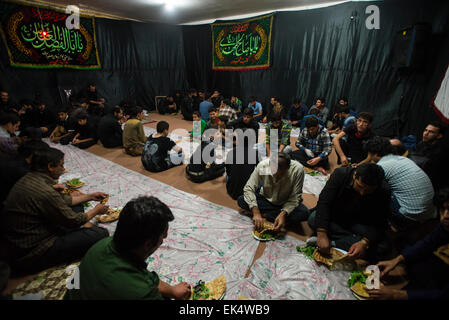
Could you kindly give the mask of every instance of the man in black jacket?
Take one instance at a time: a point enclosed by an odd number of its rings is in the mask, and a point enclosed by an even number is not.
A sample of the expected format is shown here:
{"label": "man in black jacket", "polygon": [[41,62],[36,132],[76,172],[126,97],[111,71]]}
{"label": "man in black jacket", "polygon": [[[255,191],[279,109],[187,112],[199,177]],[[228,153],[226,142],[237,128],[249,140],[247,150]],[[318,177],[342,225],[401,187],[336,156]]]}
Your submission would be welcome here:
{"label": "man in black jacket", "polygon": [[112,112],[101,118],[98,127],[98,136],[103,146],[107,148],[111,148],[118,147],[123,145],[122,140],[122,128],[120,122],[123,116],[123,110],[119,106],[115,106],[112,110]]}
{"label": "man in black jacket", "polygon": [[243,117],[241,117],[235,120],[228,123],[229,127],[235,130],[237,129],[241,129],[244,131],[248,130],[246,129],[251,129],[255,131],[256,136],[257,138],[259,128],[259,124],[258,122],[254,120],[254,111],[249,108],[245,108],[243,112]]}
{"label": "man in black jacket", "polygon": [[316,242],[319,251],[325,255],[330,253],[330,247],[336,247],[348,251],[349,256],[356,258],[363,257],[367,252],[368,247],[372,249],[370,253],[380,257],[390,253],[387,243],[380,243],[385,237],[385,232],[388,226],[387,220],[390,210],[390,192],[384,180],[384,172],[381,167],[371,163],[365,163],[356,168],[349,167],[336,169],[320,194],[316,210],[310,216],[308,221],[311,228],[317,231],[317,238],[312,237],[308,242]]}

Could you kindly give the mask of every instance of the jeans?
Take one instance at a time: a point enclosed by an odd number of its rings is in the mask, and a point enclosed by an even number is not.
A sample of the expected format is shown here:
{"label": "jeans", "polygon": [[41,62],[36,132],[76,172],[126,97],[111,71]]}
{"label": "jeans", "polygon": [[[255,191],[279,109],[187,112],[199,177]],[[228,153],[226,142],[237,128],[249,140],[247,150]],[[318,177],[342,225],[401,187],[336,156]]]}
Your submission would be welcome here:
{"label": "jeans", "polygon": [[[260,211],[265,218],[270,221],[274,221],[279,214],[282,210],[282,206],[278,205],[274,205],[261,195],[258,192],[256,195],[257,201],[257,205]],[[291,213],[286,216],[286,224],[289,226],[299,227],[302,221],[306,221],[309,216],[309,210],[302,203],[294,209]],[[238,198],[237,202],[240,208],[245,210],[250,211],[250,209],[248,205],[244,199],[243,195]]]}

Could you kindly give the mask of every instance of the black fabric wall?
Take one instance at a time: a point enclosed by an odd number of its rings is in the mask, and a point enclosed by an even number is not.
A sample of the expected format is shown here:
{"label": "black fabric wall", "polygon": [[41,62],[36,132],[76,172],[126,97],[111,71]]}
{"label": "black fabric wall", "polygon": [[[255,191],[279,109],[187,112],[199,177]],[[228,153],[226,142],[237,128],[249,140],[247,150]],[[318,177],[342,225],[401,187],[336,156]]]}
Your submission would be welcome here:
{"label": "black fabric wall", "polygon": [[155,95],[166,94],[176,89],[185,90],[186,86],[182,31],[181,27],[162,24],[147,24],[125,21],[117,21],[106,19],[95,19],[97,42],[102,69],[96,70],[27,69],[10,67],[7,53],[4,45],[0,45],[0,87],[4,88],[10,92],[12,97],[33,98],[36,93],[40,93],[43,99],[50,104],[56,104],[60,102],[58,87],[73,87],[77,90],[85,88],[90,81],[96,83],[98,92],[107,99],[107,103],[114,105],[125,99],[147,108],[153,108]]}
{"label": "black fabric wall", "polygon": [[[102,69],[93,71],[63,70],[47,70],[11,68],[4,45],[0,45],[0,86],[11,92],[11,96],[32,98],[36,92],[40,92],[45,100],[58,102],[59,96],[57,86],[73,86],[77,89],[84,87],[90,80],[96,82],[99,92],[107,98],[109,103],[114,104],[126,99],[148,108],[154,108],[154,95],[165,95],[176,90],[185,90],[190,87],[212,90],[219,89],[226,95],[235,94],[247,102],[250,95],[256,95],[263,104],[267,103],[270,96],[278,96],[285,105],[289,106],[292,98],[299,97],[310,107],[318,96],[326,97],[328,107],[333,106],[340,95],[348,96],[351,105],[359,111],[372,111],[375,115],[374,125],[379,134],[390,135],[420,134],[426,123],[437,118],[430,105],[449,62],[449,0],[388,0],[367,2],[352,2],[326,8],[292,12],[277,12],[274,20],[272,42],[272,64],[271,69],[239,72],[211,70],[211,34],[210,25],[190,26],[175,26],[96,19],[97,41]],[[393,68],[393,49],[395,36],[398,30],[419,22],[429,22],[434,33],[430,36],[426,62],[422,71],[399,72]],[[365,26],[366,15],[365,10],[370,3],[380,7],[380,30],[368,30]]]}
{"label": "black fabric wall", "polygon": [[[272,47],[272,67],[266,70],[234,72],[232,71],[211,71],[211,29],[209,25],[184,27],[184,49],[187,65],[187,77],[190,86],[212,90],[216,88],[222,90],[225,95],[237,94],[247,103],[249,96],[256,95],[262,103],[266,104],[271,96],[278,96],[284,104],[289,106],[292,99],[298,96],[310,107],[318,96],[326,98],[328,107],[332,107],[341,95],[348,97],[351,105],[359,111],[372,111],[375,115],[374,125],[380,134],[389,135],[414,133],[420,135],[426,122],[437,118],[430,107],[431,95],[435,93],[434,82],[438,82],[444,72],[442,65],[449,62],[448,48],[442,48],[442,39],[448,44],[447,37],[449,14],[449,1],[432,1],[412,0],[390,1],[352,2],[326,8],[293,12],[276,12],[273,28]],[[393,68],[393,49],[395,36],[398,30],[419,22],[427,22],[432,24],[433,34],[428,51],[427,61],[422,72],[399,72]],[[372,4],[377,5],[380,10],[380,30],[368,30],[365,25],[365,21],[369,15],[365,13],[366,7]]]}

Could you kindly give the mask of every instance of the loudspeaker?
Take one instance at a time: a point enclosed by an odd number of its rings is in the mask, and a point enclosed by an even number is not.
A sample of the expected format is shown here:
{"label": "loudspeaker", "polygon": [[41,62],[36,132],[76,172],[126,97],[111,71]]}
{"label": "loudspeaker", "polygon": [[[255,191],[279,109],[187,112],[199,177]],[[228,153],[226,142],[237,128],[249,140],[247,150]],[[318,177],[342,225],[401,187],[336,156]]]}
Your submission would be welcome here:
{"label": "loudspeaker", "polygon": [[428,43],[432,32],[432,28],[430,24],[416,24],[412,26],[401,30],[396,34],[394,46],[394,55],[393,66],[396,68],[406,68],[421,69],[424,65],[427,53]]}

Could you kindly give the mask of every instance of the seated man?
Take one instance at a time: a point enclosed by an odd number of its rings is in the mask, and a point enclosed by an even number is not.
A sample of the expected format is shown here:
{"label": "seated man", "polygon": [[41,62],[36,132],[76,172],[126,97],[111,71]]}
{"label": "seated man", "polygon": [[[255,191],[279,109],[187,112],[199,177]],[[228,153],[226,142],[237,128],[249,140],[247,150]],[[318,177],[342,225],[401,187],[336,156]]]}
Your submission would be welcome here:
{"label": "seated man", "polygon": [[[157,124],[157,133],[149,136],[145,144],[141,159],[142,163],[146,170],[153,172],[159,172],[167,170],[175,166],[183,163],[184,156],[182,153],[182,148],[176,145],[174,141],[167,137],[169,132],[169,124],[165,121],[159,121]],[[168,152],[173,149],[176,153],[176,155]]]}
{"label": "seated man", "polygon": [[57,118],[53,111],[48,108],[45,103],[41,101],[37,101],[35,104],[34,118],[35,120],[34,126],[41,129],[42,133],[42,137],[48,137],[52,132],[55,126],[56,126]]}
{"label": "seated man", "polygon": [[98,135],[99,139],[105,148],[109,148],[120,147],[123,145],[123,133],[121,124],[121,120],[123,117],[123,111],[118,105],[112,108],[112,113],[110,113],[101,118],[98,127]]}
{"label": "seated man", "polygon": [[[375,135],[371,132],[371,124],[374,117],[369,113],[365,112],[361,112],[358,116],[356,123],[356,125],[348,127],[335,136],[333,142],[337,155],[342,166],[348,166],[349,162],[356,164],[367,162],[367,153],[364,149],[364,144]],[[346,136],[346,141],[342,138]]]}
{"label": "seated man", "polygon": [[209,119],[207,122],[206,130],[207,129],[218,129],[218,124],[219,120],[217,112],[218,110],[214,107],[210,107],[208,112],[209,114]]}
{"label": "seated man", "polygon": [[302,103],[300,99],[295,99],[289,110],[287,118],[290,123],[295,127],[299,127],[301,126],[301,122],[305,115],[307,115],[309,110],[308,109],[306,105]]}
{"label": "seated man", "polygon": [[237,119],[237,115],[236,111],[232,108],[230,106],[230,101],[229,99],[225,99],[221,101],[221,104],[219,110],[219,116],[226,116],[229,120],[230,121],[236,120]]}
{"label": "seated man", "polygon": [[[194,111],[195,106],[194,99],[194,95],[197,91],[194,89],[190,89],[187,96],[185,96],[180,107],[184,120],[192,121],[193,119],[192,115],[195,110]],[[176,97],[175,96],[175,100],[176,102]],[[177,105],[179,105],[177,102]]]}
{"label": "seated man", "polygon": [[276,140],[278,150],[276,151],[286,153],[288,154],[292,152],[292,148],[290,145],[290,137],[292,126],[287,120],[283,120],[281,113],[274,113],[271,117],[271,122],[267,124],[266,129],[265,127],[266,133],[266,138],[265,140],[267,156],[269,157],[271,154],[271,149],[270,145],[271,141],[271,132],[273,131],[277,132],[277,142]]}
{"label": "seated man", "polygon": [[242,131],[237,131],[237,135],[233,145],[233,149],[227,154],[225,163],[226,165],[226,185],[227,193],[236,201],[243,193],[243,189],[255,168],[258,162],[258,155],[256,150],[252,147],[256,142],[256,140],[252,141],[246,136],[244,136]]}
{"label": "seated man", "polygon": [[259,124],[258,122],[254,120],[254,111],[249,108],[245,108],[243,111],[243,117],[241,117],[235,120],[228,123],[229,127],[235,130],[237,129],[241,129],[245,131],[249,129],[254,130],[254,133],[257,138],[259,128]]}
{"label": "seated man", "polygon": [[401,290],[382,287],[378,290],[367,290],[372,299],[405,300],[432,300],[439,299],[448,301],[449,297],[449,200],[449,189],[442,189],[436,199],[440,214],[440,223],[436,229],[420,241],[402,251],[400,255],[391,260],[379,262],[377,265],[381,271],[381,277],[388,275],[393,270],[401,263],[405,263],[408,283],[406,287]]}
{"label": "seated man", "polygon": [[33,153],[31,165],[31,171],[20,179],[11,190],[4,204],[3,220],[4,236],[8,244],[13,270],[34,272],[76,259],[81,258],[90,247],[99,240],[109,235],[107,230],[86,223],[98,214],[102,214],[109,210],[107,206],[100,204],[87,213],[73,211],[70,206],[81,204],[88,201],[100,201],[107,195],[100,192],[75,196],[61,195],[54,187],[57,180],[64,172],[64,154],[59,150],[52,148],[47,148]]}
{"label": "seated man", "polygon": [[80,113],[77,118],[77,124],[74,131],[74,136],[72,140],[72,145],[73,145],[81,149],[86,149],[97,143],[97,130],[95,126],[91,121],[87,113]]}
{"label": "seated man", "polygon": [[193,130],[189,132],[191,137],[192,137],[200,139],[205,130],[207,126],[207,122],[205,120],[201,119],[201,113],[198,111],[194,111],[193,114]]}
{"label": "seated man", "polygon": [[[225,163],[217,164],[216,159],[215,149],[216,145],[210,142],[206,141],[201,141],[200,145],[197,148],[192,155],[190,159],[189,163],[186,167],[186,174],[189,180],[196,183],[200,183],[211,180],[215,179],[223,175],[225,171]],[[206,147],[209,151],[209,155],[205,151]]]}
{"label": "seated man", "polygon": [[313,237],[308,240],[309,245],[316,242],[319,251],[324,255],[328,255],[332,246],[348,251],[349,257],[358,258],[365,256],[367,249],[371,249],[371,257],[383,256],[389,253],[389,249],[386,243],[379,244],[385,237],[385,232],[388,226],[387,219],[389,213],[390,193],[384,179],[384,173],[381,167],[371,163],[367,163],[355,168],[349,167],[337,168],[333,173],[320,194],[316,209],[310,216],[308,221],[311,228],[317,232],[317,238]]}
{"label": "seated man", "polygon": [[326,106],[325,108],[325,99],[323,98],[317,98],[315,105],[312,106],[309,110],[309,114],[312,114],[311,110],[318,110],[318,112],[317,116],[322,120],[324,124],[326,124],[328,119],[329,114],[329,110]]}
{"label": "seated man", "polygon": [[331,140],[327,129],[319,125],[319,122],[316,118],[312,117],[306,120],[306,128],[302,130],[296,142],[296,146],[299,150],[292,152],[292,158],[300,162],[302,165],[326,174],[329,167],[328,157],[332,150]]}
{"label": "seated man", "polygon": [[232,97],[231,95],[230,107],[234,109],[239,117],[241,116],[241,112],[243,111],[243,104],[242,102],[237,96],[233,95]]}
{"label": "seated man", "polygon": [[17,155],[17,151],[22,141],[23,140],[15,135],[16,131],[18,131],[20,126],[20,118],[16,114],[12,113],[0,113],[0,155],[6,155],[13,156]]}
{"label": "seated man", "polygon": [[300,223],[308,219],[309,211],[302,203],[302,191],[304,179],[304,170],[302,165],[296,161],[291,161],[289,155],[282,153],[278,153],[276,158],[271,157],[260,162],[256,167],[250,177],[243,190],[244,194],[238,198],[237,202],[240,208],[252,212],[255,226],[257,230],[263,229],[264,218],[270,221],[274,221],[275,230],[280,230],[286,226],[296,229],[300,227]]}
{"label": "seated man", "polygon": [[201,114],[201,119],[207,122],[208,120],[209,122],[209,110],[213,107],[214,107],[213,103],[212,103],[209,95],[207,95],[204,100],[199,103],[199,111]]}
{"label": "seated man", "polygon": [[352,126],[355,126],[357,121],[355,117],[350,115],[350,107],[346,106],[337,105],[336,108],[336,112],[333,119],[333,123],[331,129],[329,129],[329,133],[333,135],[335,135],[341,132],[341,130],[344,130]]}
{"label": "seated man", "polygon": [[143,110],[139,107],[135,107],[130,110],[129,115],[129,119],[126,121],[123,132],[123,145],[126,153],[132,156],[140,156],[143,151],[143,147],[146,141],[146,137],[144,133],[143,126],[141,121],[144,116]]}
{"label": "seated man", "polygon": [[258,122],[262,121],[263,117],[263,109],[261,103],[257,101],[255,96],[251,96],[250,99],[250,101],[247,107],[253,110],[254,119],[257,123]]}
{"label": "seated man", "polygon": [[103,239],[90,248],[82,260],[79,268],[80,284],[79,289],[67,290],[64,300],[162,300],[166,298],[185,300],[191,296],[191,287],[185,281],[173,286],[161,280],[155,272],[147,270],[147,259],[160,247],[167,235],[170,221],[174,221],[174,216],[169,208],[157,198],[142,196],[128,202],[122,210],[114,236]]}
{"label": "seated man", "polygon": [[3,203],[12,188],[17,181],[29,172],[32,156],[37,151],[49,148],[48,144],[39,140],[28,140],[19,146],[17,156],[12,157],[4,156],[0,156],[0,181],[3,181],[0,185],[0,212],[3,207]]}
{"label": "seated man", "polygon": [[271,121],[271,116],[274,112],[274,110],[276,106],[280,106],[279,98],[273,96],[270,98],[270,102],[266,105],[266,107],[263,111],[263,118],[261,122],[263,123],[267,123]]}
{"label": "seated man", "polygon": [[57,143],[61,142],[61,144],[66,145],[73,140],[74,134],[74,130],[78,122],[72,118],[74,117],[69,116],[67,107],[61,107],[58,112],[58,120],[54,129],[51,133],[49,137],[51,142]]}
{"label": "seated man", "polygon": [[10,113],[11,112],[16,114],[20,116],[19,112],[20,110],[20,105],[19,105],[10,98],[9,93],[5,90],[0,90],[0,112],[6,113]]}
{"label": "seated man", "polygon": [[418,227],[429,220],[436,218],[437,212],[433,204],[434,191],[430,180],[423,170],[418,167],[412,160],[404,157],[392,154],[392,148],[389,139],[380,137],[375,137],[367,142],[365,147],[368,153],[368,159],[376,163],[384,169],[385,173],[385,178],[391,188],[392,196],[391,202],[392,212],[392,216],[390,222],[395,230],[406,232]]}
{"label": "seated man", "polygon": [[94,83],[90,83],[85,91],[80,92],[79,97],[81,99],[86,99],[89,105],[88,112],[89,110],[89,114],[94,115],[98,117],[100,117],[104,114],[105,100],[104,98],[100,98],[96,89],[96,85]]}
{"label": "seated man", "polygon": [[178,111],[178,108],[173,96],[171,95],[168,96],[162,100],[158,107],[158,112],[162,115],[166,114],[166,113],[170,114],[179,112]]}
{"label": "seated man", "polygon": [[441,184],[445,182],[440,178],[444,177],[443,171],[447,171],[446,163],[447,159],[443,156],[443,139],[445,131],[445,126],[439,122],[433,122],[428,124],[424,130],[422,137],[422,141],[417,144],[415,151],[411,152],[409,158],[413,160],[418,166],[424,170],[429,177],[435,189],[439,188]]}

